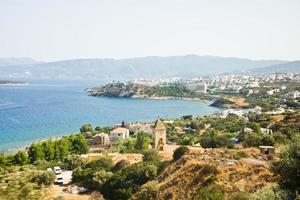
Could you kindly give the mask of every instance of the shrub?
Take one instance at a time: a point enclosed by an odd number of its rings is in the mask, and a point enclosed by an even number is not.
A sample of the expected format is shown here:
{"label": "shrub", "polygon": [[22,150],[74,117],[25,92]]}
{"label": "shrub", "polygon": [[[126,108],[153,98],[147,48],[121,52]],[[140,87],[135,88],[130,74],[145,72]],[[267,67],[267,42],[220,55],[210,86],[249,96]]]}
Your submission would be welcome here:
{"label": "shrub", "polygon": [[250,156],[244,151],[237,150],[239,151],[235,151],[233,155],[233,159],[234,159],[238,160],[242,158],[246,158]]}
{"label": "shrub", "polygon": [[150,181],[141,186],[140,192],[137,193],[136,198],[136,199],[149,200],[155,200],[159,199],[159,187],[157,182],[155,181]]}
{"label": "shrub", "polygon": [[22,165],[28,164],[29,162],[28,156],[26,152],[22,151],[18,151],[13,157],[13,164]]}
{"label": "shrub", "polygon": [[275,140],[273,136],[271,135],[265,135],[262,139],[262,145],[274,146],[273,145],[275,144]]}
{"label": "shrub", "polygon": [[143,154],[143,160],[144,162],[148,162],[159,163],[161,159],[161,158],[157,150],[151,149],[144,151]]}
{"label": "shrub", "polygon": [[188,147],[182,146],[180,147],[179,147],[174,151],[173,156],[173,160],[177,160],[179,159],[184,155],[189,152],[189,151]]}
{"label": "shrub", "polygon": [[240,193],[236,193],[232,195],[231,196],[229,199],[230,200],[250,200],[250,194],[246,192],[238,192]]}
{"label": "shrub", "polygon": [[272,166],[273,170],[278,173],[281,177],[281,183],[283,186],[295,191],[300,191],[300,176],[299,172],[300,166],[300,136],[297,136],[292,139],[287,149],[281,153],[280,158],[281,156],[281,160],[277,162],[274,162]]}
{"label": "shrub", "polygon": [[153,165],[147,165],[144,170],[144,176],[148,179],[150,180],[155,178],[157,174],[157,170],[158,170],[157,166]]}
{"label": "shrub", "polygon": [[126,160],[119,160],[121,161],[117,162],[113,169],[114,171],[118,171],[124,168],[130,164],[130,162]]}
{"label": "shrub", "polygon": [[107,157],[103,157],[97,160],[92,161],[86,164],[86,168],[90,168],[100,170],[102,169],[107,170],[111,170],[113,166],[113,162],[111,158]]}
{"label": "shrub", "polygon": [[274,186],[266,186],[257,191],[253,194],[250,196],[250,200],[283,200],[281,199],[290,200],[288,199],[292,200],[293,195],[287,190],[283,190],[279,187],[276,185],[272,185]]}
{"label": "shrub", "polygon": [[139,190],[140,186],[151,180],[152,180],[156,177],[157,171],[157,167],[154,165],[147,165],[144,163],[139,163],[132,165],[125,168],[117,172],[103,185],[102,189],[102,193],[105,198],[112,200],[126,200],[130,198],[133,194]]}
{"label": "shrub", "polygon": [[249,133],[251,134],[247,134],[245,137],[243,144],[246,147],[257,147],[262,144],[262,136],[260,134],[254,133]]}
{"label": "shrub", "polygon": [[230,138],[226,137],[227,136],[220,135],[214,130],[209,132],[208,132],[201,136],[200,139],[200,143],[203,148],[214,148],[225,147],[232,148],[233,146],[232,141],[231,143]]}
{"label": "shrub", "polygon": [[198,200],[223,200],[224,198],[224,193],[220,186],[214,184],[210,184],[210,185],[200,187],[200,189],[198,191],[195,199]]}
{"label": "shrub", "polygon": [[85,160],[84,160],[78,155],[70,155],[66,157],[63,162],[64,166],[65,169],[72,170],[79,166],[84,167],[86,163]]}
{"label": "shrub", "polygon": [[55,174],[51,171],[43,171],[41,172],[37,172],[33,174],[32,174],[31,178],[31,182],[37,183],[39,185],[49,185],[53,183],[55,179]]}
{"label": "shrub", "polygon": [[47,160],[38,160],[34,162],[33,165],[35,165],[38,169],[42,170],[46,170],[48,168],[53,168],[56,164],[56,163],[45,161]]}
{"label": "shrub", "polygon": [[100,190],[107,180],[109,180],[113,175],[113,173],[112,172],[108,172],[104,170],[102,170],[95,172],[93,175],[93,179],[92,179],[94,183],[96,188]]}

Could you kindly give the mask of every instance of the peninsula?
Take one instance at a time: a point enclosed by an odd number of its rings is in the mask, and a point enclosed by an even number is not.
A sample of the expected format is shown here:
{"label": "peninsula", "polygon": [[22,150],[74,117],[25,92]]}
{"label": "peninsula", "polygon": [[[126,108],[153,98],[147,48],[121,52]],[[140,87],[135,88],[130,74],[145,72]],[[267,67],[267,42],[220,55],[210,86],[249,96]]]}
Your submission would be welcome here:
{"label": "peninsula", "polygon": [[163,99],[183,99],[202,100],[206,100],[211,101],[215,99],[215,96],[203,93],[197,93],[184,84],[160,84],[152,86],[151,85],[132,83],[110,83],[100,87],[88,88],[85,90],[90,96],[111,97],[135,98]]}
{"label": "peninsula", "polygon": [[3,85],[8,85],[12,86],[10,85],[16,86],[23,85],[27,85],[27,83],[19,81],[9,80],[0,80],[0,86]]}

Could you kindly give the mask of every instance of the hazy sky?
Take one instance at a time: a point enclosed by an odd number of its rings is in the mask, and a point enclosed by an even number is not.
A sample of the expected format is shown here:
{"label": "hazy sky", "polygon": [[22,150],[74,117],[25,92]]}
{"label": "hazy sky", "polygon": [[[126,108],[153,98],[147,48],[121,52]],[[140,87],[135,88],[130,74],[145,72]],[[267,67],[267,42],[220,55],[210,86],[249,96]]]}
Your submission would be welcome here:
{"label": "hazy sky", "polygon": [[154,0],[0,0],[0,57],[30,57],[40,60],[57,60],[79,58],[118,58],[157,55],[162,56],[191,54],[228,56],[261,59],[286,59],[293,60],[300,59],[300,0]]}

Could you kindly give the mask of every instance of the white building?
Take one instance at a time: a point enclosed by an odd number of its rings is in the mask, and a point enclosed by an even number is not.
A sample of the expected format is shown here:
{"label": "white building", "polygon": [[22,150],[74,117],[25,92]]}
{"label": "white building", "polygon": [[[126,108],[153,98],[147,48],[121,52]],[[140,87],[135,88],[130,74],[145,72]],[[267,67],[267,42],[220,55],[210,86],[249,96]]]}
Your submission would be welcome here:
{"label": "white building", "polygon": [[129,138],[129,129],[122,127],[118,127],[114,129],[110,132],[110,136],[109,136],[111,141],[118,140],[126,139]]}

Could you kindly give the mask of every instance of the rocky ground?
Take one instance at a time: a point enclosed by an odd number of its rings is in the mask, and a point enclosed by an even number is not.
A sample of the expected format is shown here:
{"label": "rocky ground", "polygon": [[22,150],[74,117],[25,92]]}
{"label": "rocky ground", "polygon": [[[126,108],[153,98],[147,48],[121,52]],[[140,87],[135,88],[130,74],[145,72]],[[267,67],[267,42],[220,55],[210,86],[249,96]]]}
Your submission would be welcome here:
{"label": "rocky ground", "polygon": [[[197,191],[208,179],[213,177],[216,178],[216,183],[222,187],[227,195],[237,192],[245,191],[253,193],[264,186],[274,183],[276,180],[276,176],[271,171],[266,157],[260,155],[258,149],[248,149],[244,150],[248,158],[240,158],[234,156],[236,150],[212,149],[200,149],[191,149],[190,153],[186,155],[166,168],[162,174],[157,178],[160,186],[160,195],[162,199],[193,199]],[[213,173],[214,166],[217,170],[216,174]]]}

